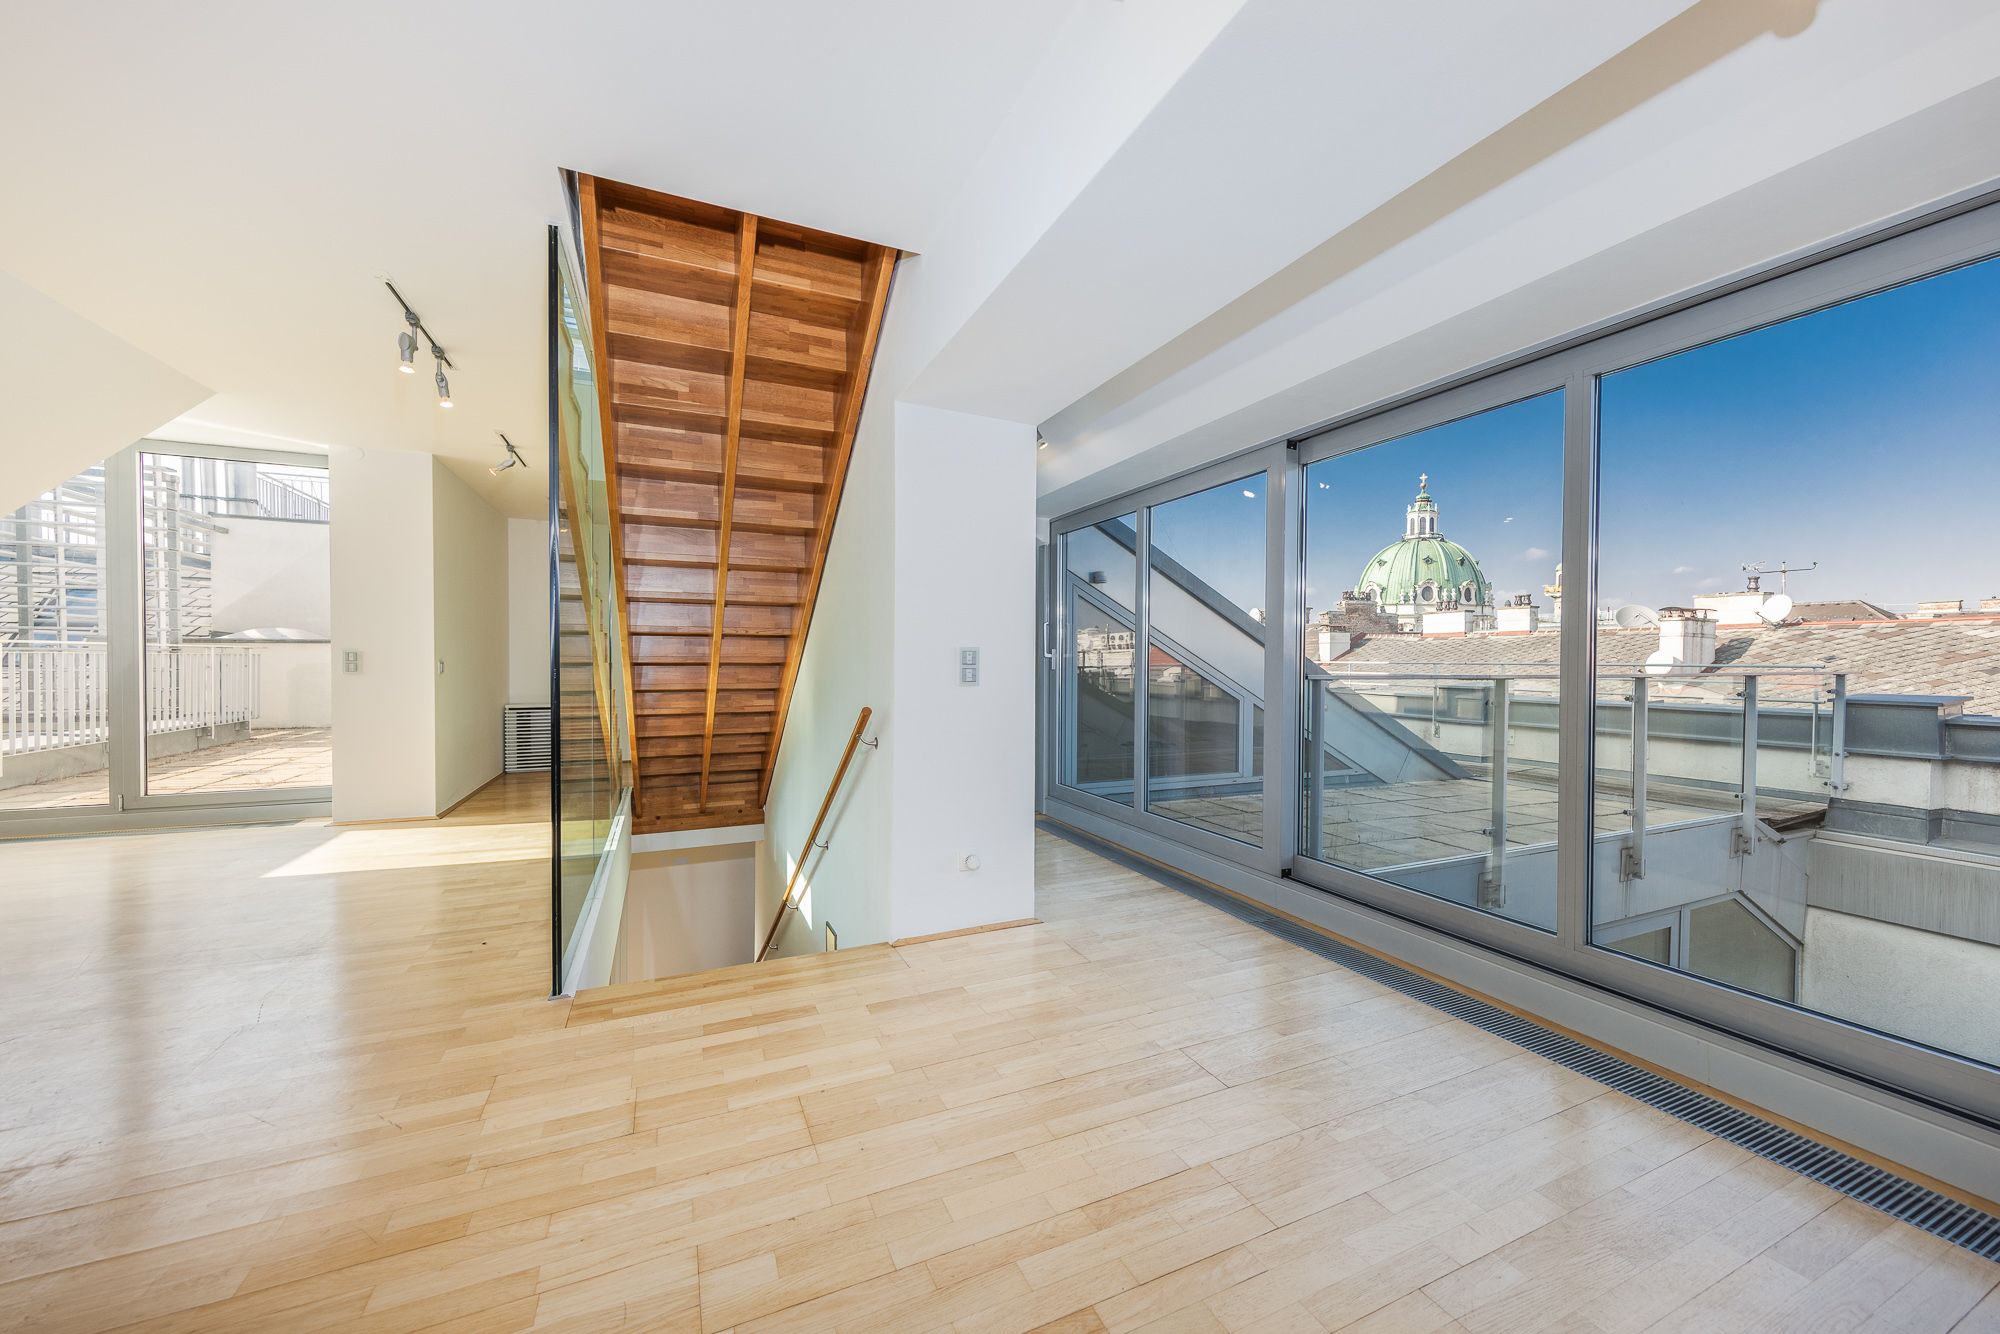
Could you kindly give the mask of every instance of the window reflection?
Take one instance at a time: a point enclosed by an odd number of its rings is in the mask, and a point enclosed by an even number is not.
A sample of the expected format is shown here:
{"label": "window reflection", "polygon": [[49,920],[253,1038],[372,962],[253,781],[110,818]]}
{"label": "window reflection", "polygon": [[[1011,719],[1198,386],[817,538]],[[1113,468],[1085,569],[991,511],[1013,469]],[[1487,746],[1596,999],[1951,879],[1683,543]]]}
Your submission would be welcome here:
{"label": "window reflection", "polygon": [[1265,477],[1259,473],[1153,507],[1150,516],[1149,609],[1150,639],[1147,657],[1147,804],[1153,812],[1247,844],[1262,844],[1264,811],[1260,758],[1265,655],[1266,525]]}
{"label": "window reflection", "polygon": [[1628,955],[1989,1062],[2000,1062],[1990,1002],[2000,978],[2000,798],[1995,752],[1975,743],[2000,727],[2000,689],[1990,668],[2000,637],[2000,531],[1968,518],[1993,479],[1993,422],[2000,419],[2000,261],[1987,261],[1604,377],[1601,392],[1596,806],[1600,819],[1592,863],[1592,941]]}
{"label": "window reflection", "polygon": [[1305,470],[1306,514],[1302,849],[1306,855],[1543,929],[1555,929],[1559,631],[1544,602],[1561,528],[1562,397],[1557,391],[1316,463]]}
{"label": "window reflection", "polygon": [[1135,661],[1136,631],[1132,604],[1135,588],[1137,516],[1133,513],[1072,532],[1065,537],[1064,594],[1070,631],[1070,692],[1065,703],[1062,778],[1064,782],[1112,801],[1131,802],[1136,736]]}

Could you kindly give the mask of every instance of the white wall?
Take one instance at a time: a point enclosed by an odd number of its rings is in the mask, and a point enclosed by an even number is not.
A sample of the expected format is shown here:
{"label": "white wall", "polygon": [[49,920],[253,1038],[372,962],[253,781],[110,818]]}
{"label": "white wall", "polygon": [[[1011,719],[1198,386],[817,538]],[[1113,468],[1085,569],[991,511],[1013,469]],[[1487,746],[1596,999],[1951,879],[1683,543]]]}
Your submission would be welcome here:
{"label": "white wall", "polygon": [[[895,705],[899,735],[892,778],[893,834],[891,925],[894,937],[910,937],[1033,916],[1034,691],[1035,433],[1033,427],[901,402],[896,408]],[[964,646],[981,651],[981,681],[976,687],[959,682],[958,651]],[[977,856],[978,870],[960,869],[966,854]]]}
{"label": "white wall", "polygon": [[0,395],[0,511],[7,511],[123,449],[210,397],[208,389],[9,274],[0,273],[0,365],[5,367],[7,392]]}
{"label": "white wall", "polygon": [[[806,864],[803,914],[788,921],[774,954],[819,950],[829,922],[847,947],[1032,917],[1033,898],[1034,580],[1034,431],[1030,426],[872,398],[861,425],[826,572],[766,807],[767,838],[758,883],[758,917],[768,922],[861,706],[873,706],[878,751],[861,750],[822,838],[832,846]],[[958,684],[957,654],[963,646],[982,650],[982,682],[974,688]],[[968,852],[981,863],[975,872],[958,869]]]}
{"label": "white wall", "polygon": [[750,962],[756,946],[755,887],[758,857],[755,844],[730,844],[633,855],[624,905],[617,959],[611,979],[614,983],[667,977]]}
{"label": "white wall", "polygon": [[434,623],[435,812],[445,811],[500,773],[502,764],[502,716],[508,693],[508,541],[506,521],[440,461],[433,460],[431,531]]}
{"label": "white wall", "polygon": [[333,679],[336,672],[331,644],[319,642],[268,642],[252,646],[259,661],[259,712],[252,726],[259,728],[323,727],[333,724]]}
{"label": "white wall", "polygon": [[359,673],[336,670],[333,680],[333,817],[338,821],[424,817],[436,814],[436,708],[432,523],[433,478],[438,469],[433,455],[411,451],[342,449],[332,454],[330,470],[334,522],[330,531],[331,611],[336,657],[350,650],[360,653]]}
{"label": "white wall", "polygon": [[546,519],[507,519],[507,700],[508,704],[546,706],[550,699],[549,588],[549,525]]}
{"label": "white wall", "polygon": [[808,866],[803,914],[794,914],[772,952],[776,955],[820,950],[826,921],[833,921],[843,944],[878,943],[892,938],[888,886],[891,812],[889,779],[897,725],[892,674],[895,448],[893,405],[871,399],[857,433],[844,493],[766,804],[764,842],[757,884],[756,919],[768,925],[861,706],[875,709],[870,735],[880,737],[880,750],[860,749],[838,806],[828,819],[831,847]]}

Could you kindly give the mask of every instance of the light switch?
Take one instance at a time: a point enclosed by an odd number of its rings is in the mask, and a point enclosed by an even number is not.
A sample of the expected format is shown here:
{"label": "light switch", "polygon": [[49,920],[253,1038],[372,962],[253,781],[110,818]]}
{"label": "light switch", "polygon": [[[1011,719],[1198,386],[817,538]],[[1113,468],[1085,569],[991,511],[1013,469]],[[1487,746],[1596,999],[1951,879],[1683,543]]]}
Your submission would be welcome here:
{"label": "light switch", "polygon": [[980,650],[975,647],[960,647],[958,663],[959,683],[964,686],[975,686],[979,684],[980,671],[979,666]]}
{"label": "light switch", "polygon": [[348,650],[344,652],[343,665],[344,672],[348,674],[356,674],[360,672],[361,653],[357,650]]}

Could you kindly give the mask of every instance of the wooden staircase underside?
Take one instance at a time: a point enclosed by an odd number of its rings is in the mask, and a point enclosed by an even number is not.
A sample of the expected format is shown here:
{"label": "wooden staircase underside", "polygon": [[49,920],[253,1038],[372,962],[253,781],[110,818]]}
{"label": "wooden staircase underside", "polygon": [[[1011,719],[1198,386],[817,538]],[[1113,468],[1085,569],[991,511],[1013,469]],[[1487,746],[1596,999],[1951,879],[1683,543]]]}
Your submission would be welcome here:
{"label": "wooden staircase underside", "polygon": [[759,822],[828,547],[897,252],[886,247],[586,176],[578,183],[601,417],[604,424],[613,549],[625,627],[637,829],[646,832]]}

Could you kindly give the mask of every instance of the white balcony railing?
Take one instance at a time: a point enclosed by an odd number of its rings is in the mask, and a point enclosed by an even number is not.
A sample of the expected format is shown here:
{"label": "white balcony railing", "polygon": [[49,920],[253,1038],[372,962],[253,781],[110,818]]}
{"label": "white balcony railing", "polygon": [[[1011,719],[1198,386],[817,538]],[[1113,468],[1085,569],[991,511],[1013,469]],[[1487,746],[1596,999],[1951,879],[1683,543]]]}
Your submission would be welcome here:
{"label": "white balcony railing", "polygon": [[[85,645],[38,645],[0,649],[0,754],[16,755],[103,743],[109,738],[109,670],[105,648]],[[147,648],[145,698],[149,735],[206,729],[252,721],[260,714],[261,684],[259,654],[254,648],[212,645]]]}

